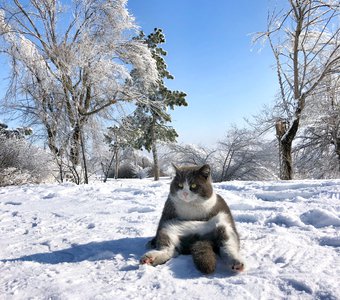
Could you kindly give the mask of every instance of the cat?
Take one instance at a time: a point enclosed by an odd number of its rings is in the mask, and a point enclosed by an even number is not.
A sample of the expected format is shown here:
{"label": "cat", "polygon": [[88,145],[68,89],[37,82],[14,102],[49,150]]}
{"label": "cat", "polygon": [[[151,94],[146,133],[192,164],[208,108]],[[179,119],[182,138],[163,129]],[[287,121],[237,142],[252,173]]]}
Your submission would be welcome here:
{"label": "cat", "polygon": [[149,246],[154,249],[145,253],[140,260],[140,263],[155,266],[165,263],[170,259],[180,254],[191,254],[195,265],[202,273],[209,274],[214,272],[216,267],[216,254],[218,254],[227,265],[234,271],[239,272],[244,270],[244,264],[240,254],[240,239],[232,215],[228,206],[222,197],[213,191],[211,176],[211,167],[206,164],[202,166],[186,166],[178,167],[174,165],[176,174],[171,183],[169,196],[164,206],[155,237],[149,242]]}

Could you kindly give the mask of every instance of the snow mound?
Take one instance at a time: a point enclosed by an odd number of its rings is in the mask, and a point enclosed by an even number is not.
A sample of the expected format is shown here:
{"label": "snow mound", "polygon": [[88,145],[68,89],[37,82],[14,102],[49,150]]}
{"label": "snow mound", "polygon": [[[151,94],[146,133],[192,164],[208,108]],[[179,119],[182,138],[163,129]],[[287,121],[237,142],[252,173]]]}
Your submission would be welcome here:
{"label": "snow mound", "polygon": [[268,219],[265,223],[268,224],[275,224],[281,226],[289,227],[296,226],[303,226],[303,223],[298,219],[294,216],[289,215],[285,214],[278,213],[277,215],[273,217]]}
{"label": "snow mound", "polygon": [[316,228],[320,228],[329,226],[333,226],[337,227],[340,226],[340,218],[333,214],[333,213],[320,209],[313,209],[303,213],[300,217],[301,221],[306,224],[314,226]]}

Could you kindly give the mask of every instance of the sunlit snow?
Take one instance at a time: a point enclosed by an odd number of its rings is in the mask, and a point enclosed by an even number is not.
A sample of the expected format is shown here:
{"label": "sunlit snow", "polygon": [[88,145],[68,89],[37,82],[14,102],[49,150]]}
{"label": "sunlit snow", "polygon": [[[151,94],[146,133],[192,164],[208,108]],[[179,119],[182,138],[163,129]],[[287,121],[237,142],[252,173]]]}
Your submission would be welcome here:
{"label": "sunlit snow", "polygon": [[340,180],[275,182],[227,182],[214,184],[215,190],[225,198],[232,210],[241,238],[242,253],[246,262],[246,271],[236,275],[227,270],[220,260],[214,274],[207,276],[196,270],[190,256],[179,256],[160,266],[155,267],[139,265],[139,258],[145,251],[145,245],[155,231],[169,187],[170,179],[163,179],[158,182],[147,179],[111,181],[105,184],[100,182],[79,186],[71,184],[32,185],[0,188],[0,299],[205,299],[340,299],[339,279],[340,275]]}

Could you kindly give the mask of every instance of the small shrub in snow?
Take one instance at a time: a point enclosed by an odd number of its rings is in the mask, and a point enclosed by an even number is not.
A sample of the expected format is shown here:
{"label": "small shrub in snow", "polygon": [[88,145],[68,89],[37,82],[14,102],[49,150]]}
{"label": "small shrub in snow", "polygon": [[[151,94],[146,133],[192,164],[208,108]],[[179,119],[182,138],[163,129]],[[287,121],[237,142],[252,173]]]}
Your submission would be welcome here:
{"label": "small shrub in snow", "polygon": [[[131,164],[127,163],[125,163],[119,167],[118,176],[120,178],[133,178],[135,177],[132,169]],[[109,177],[114,177],[114,172],[111,173]]]}
{"label": "small shrub in snow", "polygon": [[137,178],[142,179],[146,178],[150,176],[150,173],[152,169],[151,167],[144,167],[137,165],[133,166],[132,167],[132,171]]}
{"label": "small shrub in snow", "polygon": [[16,168],[12,167],[8,168],[7,168],[0,171],[0,186],[17,185],[28,183],[31,176],[31,175],[26,172]]}
{"label": "small shrub in snow", "polygon": [[29,183],[40,183],[45,181],[51,177],[52,170],[51,157],[44,151],[31,145],[25,139],[8,139],[2,135],[0,138],[0,186],[13,185]]}

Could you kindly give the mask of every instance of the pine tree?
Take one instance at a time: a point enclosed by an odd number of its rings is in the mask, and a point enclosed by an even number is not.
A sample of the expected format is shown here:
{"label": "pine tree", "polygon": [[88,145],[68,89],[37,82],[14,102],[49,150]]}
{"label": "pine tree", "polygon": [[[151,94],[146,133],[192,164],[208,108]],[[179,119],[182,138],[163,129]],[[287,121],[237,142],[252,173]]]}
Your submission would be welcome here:
{"label": "pine tree", "polygon": [[[133,147],[137,149],[145,149],[153,154],[154,168],[154,179],[158,181],[160,174],[157,150],[157,142],[175,142],[178,135],[175,129],[167,124],[171,122],[171,115],[167,112],[169,107],[172,111],[177,106],[188,106],[185,99],[186,95],[183,91],[173,91],[167,88],[164,81],[175,79],[168,70],[164,58],[168,53],[158,45],[165,42],[165,37],[161,29],[155,28],[153,32],[146,37],[142,31],[137,38],[145,42],[150,50],[156,63],[159,74],[159,79],[157,84],[151,88],[145,93],[148,100],[147,104],[138,104],[136,109],[132,116],[129,116],[127,119],[135,134]],[[132,77],[136,76],[134,70],[132,71]]]}

